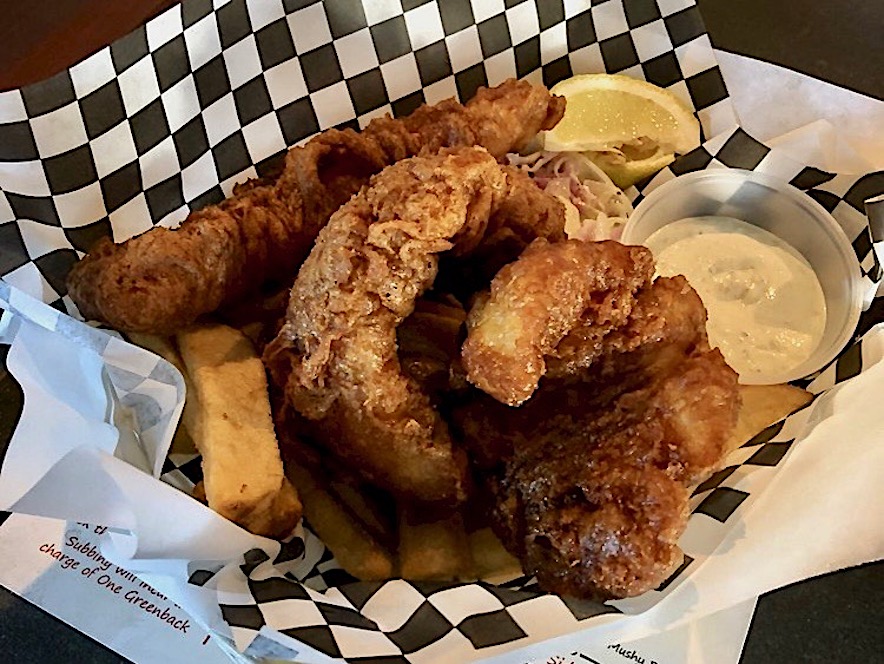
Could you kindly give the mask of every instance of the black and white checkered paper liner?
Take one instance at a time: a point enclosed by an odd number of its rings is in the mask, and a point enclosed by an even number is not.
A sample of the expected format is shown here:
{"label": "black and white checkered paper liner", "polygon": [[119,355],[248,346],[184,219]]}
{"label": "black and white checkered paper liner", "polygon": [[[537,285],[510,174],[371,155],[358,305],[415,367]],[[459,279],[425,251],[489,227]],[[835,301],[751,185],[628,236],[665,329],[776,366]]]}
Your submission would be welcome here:
{"label": "black and white checkered paper liner", "polygon": [[[157,225],[175,226],[191,210],[220,200],[238,182],[261,173],[288,148],[331,126],[361,127],[380,114],[400,115],[450,96],[468,99],[479,85],[493,85],[513,76],[550,85],[575,73],[609,71],[645,79],[672,90],[695,108],[708,141],[631,194],[638,197],[674,174],[722,165],[773,172],[805,190],[833,213],[852,240],[870,287],[881,277],[861,211],[863,199],[884,191],[883,175],[840,176],[797,165],[736,129],[736,118],[696,5],[689,0],[514,0],[340,0],[325,2],[297,0],[186,0],[123,39],[43,83],[0,94],[0,276],[57,308],[76,313],[65,293],[64,278],[71,265],[102,235],[121,241]],[[223,568],[191,569],[189,582],[214,591],[237,646],[254,656],[337,658],[362,661],[469,661],[493,645],[520,644],[579,629],[596,616],[643,611],[678,586],[713,549],[770,478],[803,424],[805,410],[759,435],[734,454],[726,468],[699,487],[693,498],[694,513],[684,538],[685,564],[657,590],[635,599],[601,604],[574,601],[542,593],[530,577],[496,583],[353,583],[308,528],[273,558],[258,548]],[[817,378],[811,388],[819,390],[849,378],[881,358],[876,342],[858,341]],[[199,457],[171,454],[163,467],[163,480],[187,490],[200,476]]]}

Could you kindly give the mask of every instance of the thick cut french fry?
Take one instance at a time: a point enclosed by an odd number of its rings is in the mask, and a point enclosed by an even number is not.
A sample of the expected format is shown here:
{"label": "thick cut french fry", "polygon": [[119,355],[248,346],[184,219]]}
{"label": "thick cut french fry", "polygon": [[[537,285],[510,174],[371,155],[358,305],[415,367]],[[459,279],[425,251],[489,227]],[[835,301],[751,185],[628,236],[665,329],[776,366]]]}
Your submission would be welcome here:
{"label": "thick cut french fry", "polygon": [[287,463],[286,472],[299,489],[306,519],[319,537],[333,553],[337,561],[346,572],[361,580],[384,580],[392,577],[394,570],[394,557],[349,510],[345,508],[317,479],[313,473],[294,463]]}
{"label": "thick cut french fry", "polygon": [[456,512],[441,518],[428,518],[419,513],[417,508],[407,505],[400,505],[398,511],[399,547],[398,551],[399,565],[399,574],[403,579],[416,580],[475,579],[476,575],[464,525],[461,514]]}
{"label": "thick cut french fry", "polygon": [[339,504],[351,513],[356,519],[362,523],[375,539],[391,549],[395,548],[396,535],[395,530],[395,506],[391,498],[382,501],[378,490],[364,484],[356,484],[336,477],[332,480],[329,474],[325,485],[329,492]]}
{"label": "thick cut french fry", "polygon": [[741,385],[739,388],[742,401],[736,424],[729,439],[726,449],[730,451],[741,446],[770,425],[782,419],[808,404],[812,399],[812,395],[803,389],[786,384],[777,385]]}
{"label": "thick cut french fry", "polygon": [[204,485],[208,504],[216,512],[256,534],[280,539],[290,533],[300,517],[301,507],[297,494],[285,475],[271,416],[266,375],[262,364],[249,340],[235,329],[222,325],[204,325],[190,328],[178,334],[176,338],[188,381],[190,407],[184,415],[184,422],[203,458]]}
{"label": "thick cut french fry", "polygon": [[499,576],[514,576],[523,574],[520,562],[506,550],[501,542],[490,527],[485,527],[469,533],[468,537],[470,549],[477,577],[484,580],[491,580]]}

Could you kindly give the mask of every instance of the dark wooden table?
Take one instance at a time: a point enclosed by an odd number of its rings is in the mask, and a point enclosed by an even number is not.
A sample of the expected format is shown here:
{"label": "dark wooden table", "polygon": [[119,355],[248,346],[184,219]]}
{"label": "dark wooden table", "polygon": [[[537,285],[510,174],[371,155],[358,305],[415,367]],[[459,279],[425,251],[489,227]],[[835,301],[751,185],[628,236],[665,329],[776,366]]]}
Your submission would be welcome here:
{"label": "dark wooden table", "polygon": [[[697,0],[715,47],[778,64],[884,100],[884,3],[879,0],[740,0]],[[776,662],[881,662],[884,645],[884,563],[875,563],[804,582],[761,597],[742,658],[744,664]],[[136,27],[172,4],[174,0],[141,0],[134,2],[107,0],[0,0],[0,89],[8,89],[41,80],[74,63]],[[114,663],[127,661],[0,587],[0,661],[21,663],[68,662]]]}
{"label": "dark wooden table", "polygon": [[[739,0],[697,0],[714,45],[722,49],[782,65],[873,97],[884,98],[884,7],[879,0]],[[17,87],[43,79],[67,67],[133,29],[173,4],[177,0],[140,0],[136,3],[107,0],[0,0],[0,90]]]}

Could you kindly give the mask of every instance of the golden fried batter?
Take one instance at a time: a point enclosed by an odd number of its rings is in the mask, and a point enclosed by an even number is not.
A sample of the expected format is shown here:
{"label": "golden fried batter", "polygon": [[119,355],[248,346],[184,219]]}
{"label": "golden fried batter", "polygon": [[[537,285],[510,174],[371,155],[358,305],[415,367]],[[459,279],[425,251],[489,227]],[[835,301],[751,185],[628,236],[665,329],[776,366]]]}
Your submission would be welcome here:
{"label": "golden fried batter", "polygon": [[561,118],[565,100],[551,96],[545,88],[510,79],[493,89],[481,89],[465,106],[451,100],[420,108],[405,119],[380,118],[373,121],[360,133],[349,130],[328,130],[289,152],[283,173],[273,181],[258,181],[236,188],[232,198],[192,213],[176,231],[158,227],[118,245],[104,238],[72,269],[68,281],[69,293],[84,317],[101,320],[120,330],[170,334],[225,303],[233,302],[269,279],[291,279],[330,215],[383,167],[424,150],[433,151],[449,146],[483,145],[497,158],[524,146],[538,131],[551,128]]}
{"label": "golden fried batter", "polygon": [[536,575],[542,588],[561,594],[602,598],[635,596],[662,583],[682,557],[677,542],[687,523],[689,488],[718,468],[740,404],[736,375],[717,350],[710,350],[706,339],[704,306],[683,277],[659,279],[638,291],[627,320],[613,329],[592,330],[590,323],[574,329],[549,355],[547,372],[535,394],[519,408],[511,408],[483,395],[456,409],[452,421],[455,432],[466,442],[476,473],[492,497],[492,524],[508,549],[520,559],[526,572]]}
{"label": "golden fried batter", "polygon": [[635,291],[652,279],[653,261],[650,252],[642,247],[624,245],[614,241],[589,243],[573,240],[555,244],[538,239],[514,262],[501,269],[492,282],[489,296],[473,306],[468,319],[469,335],[463,347],[463,360],[469,381],[501,402],[514,406],[521,404],[533,393],[545,371],[545,359],[568,333],[577,326],[590,328],[600,335],[624,323],[631,309]]}
{"label": "golden fried batter", "polygon": [[[403,372],[397,350],[396,328],[414,309],[416,299],[434,283],[440,254],[461,245],[478,246],[491,218],[508,196],[511,179],[484,148],[470,148],[405,160],[383,171],[332,216],[300,270],[291,292],[286,322],[277,338],[265,350],[264,358],[276,384],[283,387],[286,401],[311,424],[310,434],[351,467],[359,469],[371,481],[401,496],[425,502],[458,503],[466,496],[467,461],[464,453],[452,445],[447,426],[413,377]],[[551,223],[547,230],[555,239],[563,236],[564,216],[561,212],[557,229]],[[533,195],[541,199],[549,196],[534,186]]]}

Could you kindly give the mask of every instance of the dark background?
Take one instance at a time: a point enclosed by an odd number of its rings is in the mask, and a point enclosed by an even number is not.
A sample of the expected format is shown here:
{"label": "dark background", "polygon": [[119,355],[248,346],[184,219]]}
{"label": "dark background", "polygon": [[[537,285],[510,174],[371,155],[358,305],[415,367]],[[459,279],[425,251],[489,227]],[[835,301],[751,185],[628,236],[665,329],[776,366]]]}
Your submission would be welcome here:
{"label": "dark background", "polygon": [[[778,64],[879,99],[884,99],[884,3],[880,0],[697,0],[714,47]],[[743,654],[743,664],[778,662],[882,662],[884,646],[884,563],[876,563],[804,582],[761,597]],[[78,61],[175,3],[167,0],[0,0],[0,89],[9,89],[41,80]],[[127,661],[0,587],[0,661],[21,663],[70,662],[118,663]]]}
{"label": "dark background", "polygon": [[[713,43],[718,48],[775,63],[879,99],[884,98],[884,3],[879,0],[697,0]],[[0,0],[0,89],[14,88],[43,79],[78,61],[174,4],[174,0]]]}
{"label": "dark background", "polygon": [[786,67],[878,99],[884,99],[884,3],[880,0],[696,0],[704,19],[713,44],[716,48],[752,57]]}

